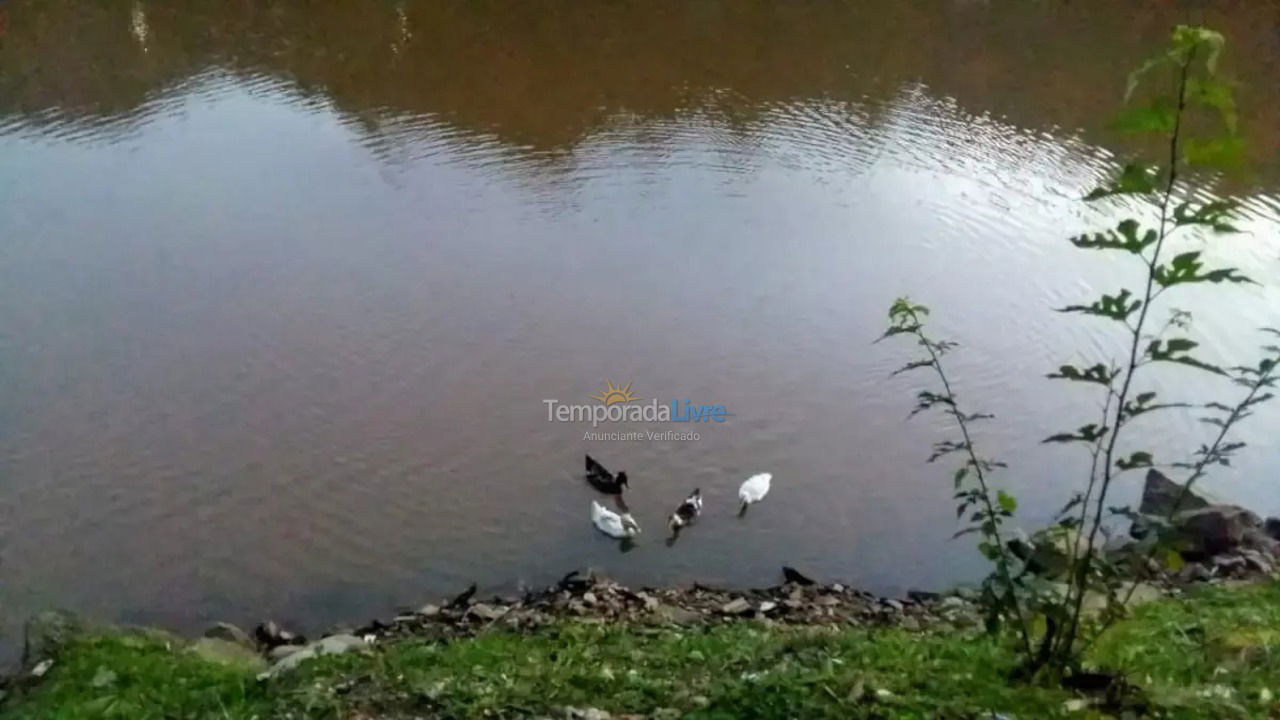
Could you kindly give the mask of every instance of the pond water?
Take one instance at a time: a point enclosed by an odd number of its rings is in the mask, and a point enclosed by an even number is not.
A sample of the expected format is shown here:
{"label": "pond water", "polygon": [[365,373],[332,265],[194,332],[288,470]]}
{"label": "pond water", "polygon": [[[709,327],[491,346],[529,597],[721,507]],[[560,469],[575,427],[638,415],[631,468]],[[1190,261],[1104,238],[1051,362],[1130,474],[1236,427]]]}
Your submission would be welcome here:
{"label": "pond water", "polygon": [[[1245,233],[1210,249],[1270,285],[1186,293],[1208,360],[1253,360],[1259,326],[1278,323],[1280,246],[1280,4],[1088,0],[877,0],[853,3],[661,0],[573,3],[151,0],[113,3],[7,0],[0,37],[0,618],[10,643],[22,616],[49,605],[192,632],[215,618],[248,623],[267,615],[307,630],[437,598],[475,581],[495,593],[591,565],[630,583],[773,584],[783,563],[885,593],[972,580],[983,571],[969,539],[956,540],[949,468],[924,462],[943,421],[906,417],[925,376],[887,377],[910,354],[907,345],[875,344],[891,299],[905,293],[933,307],[937,334],[962,342],[949,367],[963,398],[998,417],[980,429],[980,442],[1011,464],[1000,480],[1020,497],[1028,527],[1044,521],[1078,484],[1083,457],[1038,439],[1092,420],[1098,397],[1042,378],[1052,367],[1117,350],[1111,328],[1051,311],[1135,277],[1122,259],[1073,250],[1064,238],[1115,219],[1077,199],[1134,148],[1106,129],[1130,68],[1161,45],[1173,24],[1199,21],[1224,31],[1254,162],[1247,173],[1206,181],[1243,201]],[[595,432],[696,431],[698,440],[587,440],[590,424],[549,421],[547,400],[586,405],[613,382],[645,402],[724,405],[725,423],[617,422]],[[1266,513],[1280,513],[1275,409],[1264,410],[1241,431],[1252,450],[1209,480],[1214,493]],[[646,531],[627,553],[589,525],[590,491],[579,476],[584,451],[632,477],[631,508]],[[1165,458],[1206,436],[1191,414],[1166,416],[1146,429]],[[671,547],[662,542],[664,517],[696,485],[706,496],[705,518]],[[1152,374],[1150,388],[1200,397],[1229,391],[1190,371]],[[759,470],[774,473],[773,493],[743,519],[734,517],[737,484]]]}

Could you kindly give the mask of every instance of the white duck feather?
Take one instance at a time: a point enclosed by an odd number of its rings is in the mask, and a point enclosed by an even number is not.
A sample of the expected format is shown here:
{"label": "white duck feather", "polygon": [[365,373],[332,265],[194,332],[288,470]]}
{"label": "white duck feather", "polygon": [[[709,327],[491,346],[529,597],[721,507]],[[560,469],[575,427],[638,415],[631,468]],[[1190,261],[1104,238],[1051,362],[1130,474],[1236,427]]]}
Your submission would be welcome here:
{"label": "white duck feather", "polygon": [[591,518],[594,525],[602,532],[612,537],[621,539],[633,537],[640,533],[640,528],[630,513],[618,514],[613,512],[606,508],[597,501],[592,501]]}
{"label": "white duck feather", "polygon": [[761,473],[752,476],[742,483],[739,490],[738,496],[743,509],[750,505],[761,501],[769,493],[772,475],[768,473]]}

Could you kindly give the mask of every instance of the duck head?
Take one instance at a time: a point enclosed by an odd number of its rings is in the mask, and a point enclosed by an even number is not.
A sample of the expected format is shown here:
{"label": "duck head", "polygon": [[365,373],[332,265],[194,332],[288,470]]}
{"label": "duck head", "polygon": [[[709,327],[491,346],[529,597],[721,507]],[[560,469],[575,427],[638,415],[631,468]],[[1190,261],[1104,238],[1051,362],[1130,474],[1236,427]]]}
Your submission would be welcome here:
{"label": "duck head", "polygon": [[638,524],[631,514],[628,512],[621,515],[621,519],[622,527],[629,537],[640,534],[641,530]]}
{"label": "duck head", "polygon": [[628,483],[628,479],[625,471],[620,471],[616,476],[616,481],[619,487],[620,488],[625,487],[629,487]]}

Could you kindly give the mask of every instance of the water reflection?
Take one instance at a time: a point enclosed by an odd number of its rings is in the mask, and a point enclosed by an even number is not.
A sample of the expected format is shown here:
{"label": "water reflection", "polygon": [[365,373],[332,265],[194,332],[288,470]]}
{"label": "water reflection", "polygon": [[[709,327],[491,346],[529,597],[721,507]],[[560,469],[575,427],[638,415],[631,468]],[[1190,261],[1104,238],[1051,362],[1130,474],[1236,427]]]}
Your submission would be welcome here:
{"label": "water reflection", "polygon": [[[597,7],[555,2],[497,10],[486,3],[410,0],[359,7],[340,2],[276,2],[266,5],[192,0],[95,5],[21,0],[9,3],[13,28],[0,50],[0,106],[6,124],[38,128],[61,123],[94,127],[92,135],[109,136],[131,126],[122,120],[165,108],[156,96],[182,92],[184,84],[216,67],[251,85],[285,83],[313,102],[331,103],[374,144],[441,122],[481,139],[491,137],[524,154],[564,153],[621,118],[672,119],[703,113],[727,131],[761,122],[761,115],[800,99],[876,105],[915,82],[974,111],[1027,129],[1085,128],[1088,141],[1115,142],[1101,129],[1117,98],[1123,74],[1177,22],[1201,21],[1223,30],[1232,42],[1233,71],[1242,79],[1243,123],[1255,148],[1280,146],[1280,86],[1266,80],[1280,75],[1280,6],[1217,4],[1210,9],[1155,1],[1119,10],[1103,0],[1037,3],[902,2],[786,4],[767,2],[617,2]],[[1259,153],[1265,177],[1276,178],[1275,153]],[[85,130],[65,129],[83,140]]]}

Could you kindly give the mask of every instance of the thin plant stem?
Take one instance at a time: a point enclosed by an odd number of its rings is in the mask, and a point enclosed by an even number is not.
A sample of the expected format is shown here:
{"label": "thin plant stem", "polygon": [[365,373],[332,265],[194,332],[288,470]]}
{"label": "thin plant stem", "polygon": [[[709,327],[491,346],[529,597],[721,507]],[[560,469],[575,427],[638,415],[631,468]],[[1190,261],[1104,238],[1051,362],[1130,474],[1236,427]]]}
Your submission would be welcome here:
{"label": "thin plant stem", "polygon": [[[1253,402],[1259,391],[1270,383],[1276,365],[1272,364],[1262,371],[1243,400],[1234,407],[1228,417],[1224,420],[1217,436],[1201,457],[1192,467],[1192,472],[1187,481],[1183,483],[1178,494],[1164,518],[1166,522],[1170,522],[1180,509],[1183,502],[1190,496],[1194,484],[1206,474],[1206,468],[1218,457],[1218,453],[1232,426],[1241,419],[1244,412]],[[1104,619],[1102,626],[1087,641],[1081,652],[1086,650],[1118,619],[1118,615]],[[1120,603],[1121,607],[1127,606],[1140,582],[1138,578],[1134,577]],[[1143,560],[1144,566],[1152,560],[1160,546],[1157,542],[1149,548]]]}
{"label": "thin plant stem", "polygon": [[999,558],[996,563],[998,572],[1011,601],[1013,611],[1018,623],[1019,636],[1025,653],[1030,658],[1032,651],[1029,628],[1010,572],[1007,556],[1008,550],[994,520],[998,514],[992,502],[989,487],[983,468],[983,462],[977,457],[967,423],[957,406],[956,398],[933,343],[925,336],[918,318],[912,312],[912,317],[915,327],[913,331],[930,356],[931,364],[943,387],[951,410],[962,435],[964,446],[981,492],[981,500],[992,523],[991,536],[995,543]]}
{"label": "thin plant stem", "polygon": [[1160,204],[1160,219],[1156,242],[1147,265],[1147,274],[1143,298],[1138,318],[1132,330],[1128,363],[1117,399],[1114,423],[1107,439],[1102,481],[1098,494],[1094,515],[1080,566],[1073,575],[1077,591],[1068,629],[1059,644],[1059,658],[1066,661],[1072,654],[1072,647],[1078,633],[1089,576],[1093,559],[1096,537],[1102,525],[1106,499],[1114,476],[1114,453],[1124,421],[1124,407],[1137,369],[1140,363],[1139,350],[1142,338],[1142,332],[1155,291],[1155,270],[1164,244],[1172,231],[1168,226],[1169,208],[1178,176],[1178,155],[1183,116],[1186,109],[1186,98],[1189,70],[1195,54],[1194,46],[1180,62],[1177,105],[1174,115],[1174,124],[1169,139],[1169,169]]}
{"label": "thin plant stem", "polygon": [[[1103,439],[1101,436],[1091,449],[1091,467],[1088,485],[1082,498],[1079,519],[1076,526],[1077,532],[1071,542],[1068,568],[1075,568],[1081,559],[1079,555],[1080,545],[1080,534],[1084,529],[1089,510],[1089,504],[1097,484],[1098,476],[1098,461],[1102,454]],[[1110,406],[1115,394],[1109,387],[1102,410],[1102,423],[1104,426],[1109,417]],[[1074,583],[1068,583],[1066,593],[1063,599],[1063,607],[1071,607],[1073,594],[1076,588]],[[1056,643],[1059,639],[1055,638],[1051,640]]]}

